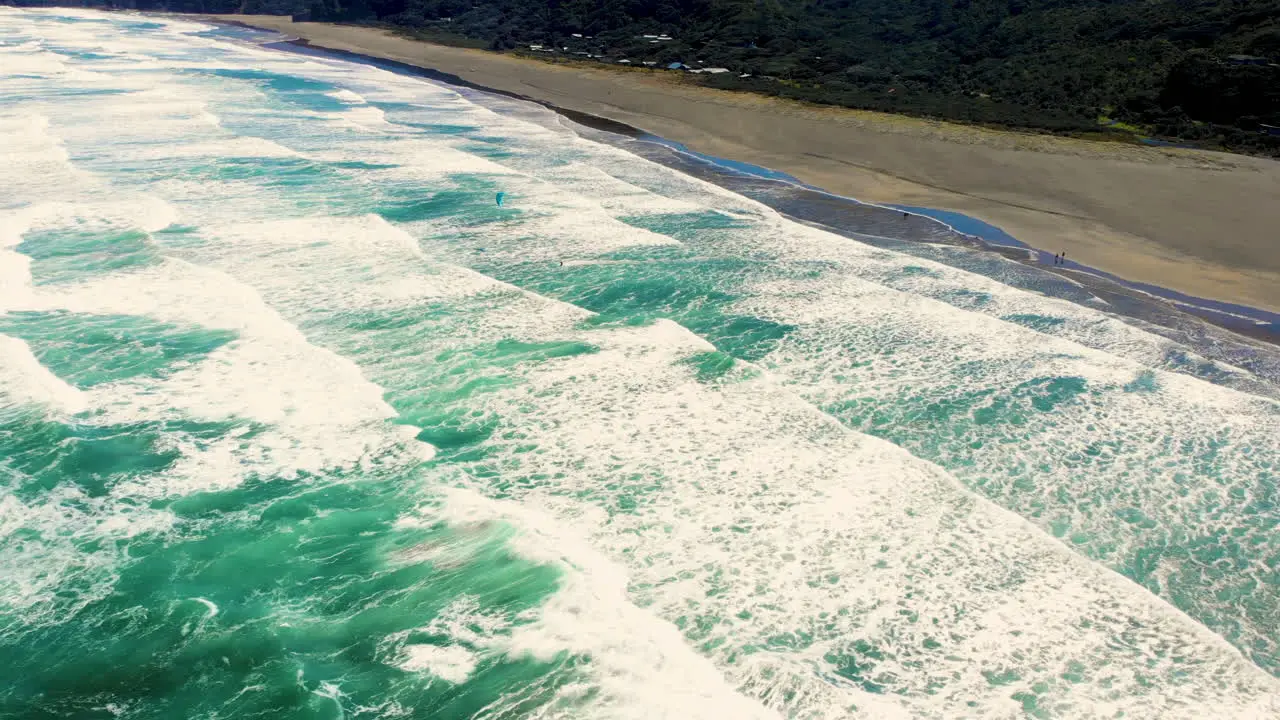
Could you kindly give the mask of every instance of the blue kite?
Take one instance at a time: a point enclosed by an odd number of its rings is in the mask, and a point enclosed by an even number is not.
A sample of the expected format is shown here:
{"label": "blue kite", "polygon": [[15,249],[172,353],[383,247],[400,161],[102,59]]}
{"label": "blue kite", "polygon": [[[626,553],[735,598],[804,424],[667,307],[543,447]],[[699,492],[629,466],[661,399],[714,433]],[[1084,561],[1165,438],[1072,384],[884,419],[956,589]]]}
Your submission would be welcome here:
{"label": "blue kite", "polygon": [[496,195],[496,204],[502,207],[505,194],[504,192],[498,192]]}

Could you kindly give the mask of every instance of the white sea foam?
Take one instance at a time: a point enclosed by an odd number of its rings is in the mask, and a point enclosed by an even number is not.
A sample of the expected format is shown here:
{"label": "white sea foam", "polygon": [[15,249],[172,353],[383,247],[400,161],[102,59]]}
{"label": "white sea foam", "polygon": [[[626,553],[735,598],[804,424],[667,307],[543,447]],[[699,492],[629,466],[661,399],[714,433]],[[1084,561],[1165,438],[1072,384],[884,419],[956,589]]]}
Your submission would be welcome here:
{"label": "white sea foam", "polygon": [[[210,247],[215,253],[203,255],[204,261],[214,262],[261,288],[270,302],[278,305],[291,315],[301,318],[316,308],[362,308],[393,307],[400,303],[413,303],[417,299],[450,297],[459,302],[469,294],[484,296],[485,283],[459,288],[447,280],[452,274],[418,270],[416,279],[406,280],[414,277],[413,262],[423,262],[415,246],[405,241],[402,234],[378,220],[330,220],[239,226],[214,233],[220,242]],[[603,467],[592,471],[593,458],[608,457],[615,463],[619,461],[619,449],[635,442],[621,438],[651,437],[666,443],[673,435],[685,438],[677,445],[644,448],[638,451],[644,458],[681,458],[708,454],[708,448],[718,447],[724,432],[724,421],[710,422],[707,418],[695,417],[696,425],[706,424],[717,430],[709,436],[683,424],[674,419],[688,414],[687,409],[674,417],[656,410],[654,396],[650,393],[657,378],[676,366],[675,361],[684,354],[709,351],[710,346],[670,324],[661,323],[650,330],[646,330],[623,345],[636,348],[620,356],[602,355],[585,369],[579,361],[562,367],[562,382],[578,386],[580,390],[549,408],[544,404],[540,411],[564,424],[567,418],[593,412],[599,407],[640,405],[646,408],[639,416],[645,419],[644,429],[621,430],[622,435],[600,439],[600,423],[584,419],[582,428],[572,424],[566,434],[537,444],[547,447],[585,441],[588,445],[540,460],[554,466],[588,463],[581,474],[582,481],[594,483],[594,479],[607,474]],[[780,697],[801,689],[816,707],[839,707],[846,701],[869,701],[865,694],[855,693],[856,698],[836,694],[825,683],[811,679],[803,664],[779,675],[778,665],[765,662],[742,680],[765,696]],[[498,338],[511,331],[545,337],[541,319],[547,316],[546,309],[519,311],[506,301],[495,309],[500,309],[499,317],[487,317],[478,326],[487,337]],[[687,557],[696,548],[715,546],[714,542],[702,533],[718,524],[707,516],[705,509],[724,505],[694,493],[676,506],[699,517],[692,526],[704,529],[692,537],[684,537],[679,547],[645,554],[650,558],[655,556]],[[902,501],[886,502],[882,496],[872,500],[845,497],[842,501],[814,501],[797,506],[791,525],[779,530],[779,537],[805,538],[803,529],[812,518],[821,517],[823,508],[900,507],[908,504]],[[793,439],[759,447],[760,439],[770,434],[759,427],[745,433],[754,439],[755,453],[733,463],[741,474],[776,463],[788,468],[788,464],[777,459],[795,456]],[[1014,651],[1023,657],[1041,644],[1052,645],[1047,639],[1056,633],[1071,634],[1079,620],[1069,613],[1060,621],[1048,622],[1046,606],[1034,604],[1023,611],[1036,619],[1025,624],[1036,626],[1047,624],[1038,634],[1021,642]],[[591,642],[590,635],[574,634],[566,636],[552,613],[546,616],[550,635],[530,635],[532,647],[585,649]],[[742,398],[752,398],[762,423],[778,423],[777,409],[794,402],[754,387],[742,393]],[[797,568],[790,602],[778,604],[787,609],[775,622],[781,622],[783,617],[795,617],[797,609],[814,600],[807,598],[810,574]],[[582,508],[554,506],[547,512],[561,523],[582,524],[587,518],[600,513],[591,511],[585,516]],[[902,458],[889,458],[884,464],[884,483],[895,486],[903,482],[901,475]],[[1033,541],[1026,537],[998,538],[991,540],[1003,548],[1045,546],[1046,540]],[[1076,589],[1071,592],[1080,598],[1081,606],[1074,612],[1089,616],[1089,607],[1099,601],[1093,593]],[[1081,573],[1078,567],[1052,571],[1051,585],[1061,588],[1068,578]],[[1098,651],[1090,649],[1092,643],[1104,644],[1105,635],[1077,640],[1081,657],[1088,657]],[[609,545],[619,529],[614,521],[589,543]],[[676,584],[670,591],[674,594],[669,601],[674,608],[690,592],[701,594],[692,587]],[[732,477],[734,472],[725,467],[726,459],[741,454],[741,450],[714,453],[718,466]],[[837,526],[880,527],[865,516],[858,516],[855,522],[845,517]],[[745,569],[753,566],[746,557],[730,554],[723,565]],[[840,577],[856,577],[870,570],[841,567],[830,573]],[[1126,597],[1126,605],[1142,597],[1142,592],[1135,589],[1125,590],[1123,583],[1115,591]],[[680,403],[685,406],[697,406],[687,399],[694,386],[681,385],[681,390],[671,395],[687,398]],[[805,548],[831,546],[832,540],[816,537],[804,543]],[[832,460],[830,468],[855,467],[868,461]],[[934,535],[911,525],[904,534],[936,540]],[[607,378],[616,378],[621,386],[611,392],[600,385]],[[1181,621],[1166,619],[1157,624],[1172,633]],[[838,545],[848,547],[860,547],[870,541],[858,542],[845,537]],[[977,654],[998,658],[985,640]],[[1026,567],[1027,558],[1007,558],[1010,566]],[[289,275],[289,268],[308,267],[306,276]],[[788,487],[783,480],[776,478],[762,484],[772,487]],[[654,464],[652,459],[641,461],[638,457],[623,465],[634,463],[638,467]],[[544,547],[565,547],[566,539],[538,545]],[[440,342],[457,343],[461,338],[453,335],[440,337]],[[666,467],[664,462],[662,476],[687,472]],[[1104,573],[1088,581],[1091,585],[1103,582],[1109,576]],[[547,502],[542,496],[525,496],[525,502]],[[528,551],[535,560],[552,561],[551,557]],[[765,572],[776,581],[780,574],[775,566]],[[415,356],[436,353],[418,345]],[[901,551],[904,558],[919,554],[919,549]],[[733,405],[734,417],[740,419],[743,411],[741,406]],[[812,550],[791,553],[798,558],[812,555]],[[566,562],[567,567],[582,568],[583,561]],[[560,394],[549,389],[539,396],[550,398]],[[849,588],[841,586],[837,597],[848,596]],[[417,294],[409,294],[395,288],[417,288]],[[814,470],[797,470],[801,476],[814,476]],[[734,518],[726,516],[721,527],[732,525]],[[630,554],[622,547],[612,546],[615,553]],[[937,591],[939,597],[958,597],[943,591]],[[828,450],[815,453],[815,458],[830,454]],[[583,387],[583,378],[593,378],[592,382]],[[943,564],[953,564],[955,559],[948,556]],[[608,613],[626,612],[614,606]],[[1004,562],[992,562],[991,567],[1002,567]],[[990,520],[981,523],[986,534]],[[403,373],[413,372],[410,366],[403,366]],[[777,678],[776,682],[764,682],[767,677]],[[386,357],[377,359],[377,363],[387,363]],[[1147,610],[1159,617],[1159,609]],[[1184,638],[1181,642],[1204,642]],[[555,325],[563,332],[569,326]],[[373,358],[364,357],[363,362],[374,362]],[[586,603],[565,598],[568,603]],[[627,373],[620,373],[618,368],[628,368]],[[826,527],[826,523],[816,522],[817,527]],[[838,605],[827,612],[839,611]],[[760,559],[773,559],[770,554]],[[785,668],[791,661],[782,661]],[[902,593],[899,588],[889,592]],[[751,538],[757,544],[764,541]],[[780,549],[778,555],[788,554]]]}
{"label": "white sea foam", "polygon": [[396,413],[382,400],[380,388],[368,382],[353,364],[328,351],[310,345],[295,328],[263,304],[257,293],[224,274],[172,260],[153,268],[63,287],[39,297],[38,307],[84,313],[108,313],[145,316],[176,323],[234,330],[241,336],[203,360],[164,379],[123,381],[95,387],[90,394],[100,422],[121,424],[146,420],[189,418],[216,421],[250,421],[274,428],[247,446],[233,436],[214,444],[182,444],[184,459],[168,473],[168,484],[133,491],[168,494],[235,484],[250,474],[267,471],[286,477],[354,466],[385,454],[411,452],[417,460],[430,459],[431,447],[412,440],[413,428],[385,428],[384,421]]}
{"label": "white sea foam", "polygon": [[30,267],[31,261],[28,256],[6,249],[0,249],[0,310],[6,310],[11,308],[31,305],[31,274]]}
{"label": "white sea foam", "polygon": [[135,149],[131,154],[131,159],[140,160],[205,157],[214,158],[233,158],[252,157],[273,158],[296,157],[297,152],[276,142],[262,138],[244,137],[237,137],[224,140],[185,144],[174,147],[155,146]]}
{"label": "white sea foam", "polygon": [[[32,304],[31,258],[14,250],[29,232],[52,230],[107,233],[135,229],[153,233],[169,225],[178,217],[174,209],[155,195],[108,191],[96,177],[72,164],[60,138],[52,134],[48,117],[38,113],[19,113],[0,116],[0,150],[13,172],[4,175],[10,182],[0,181],[0,189],[7,195],[0,205],[0,310],[25,307]],[[78,201],[66,201],[67,196],[84,198]]]}
{"label": "white sea foam", "polygon": [[[578,467],[548,495],[534,487],[519,496],[524,505],[543,506],[563,526],[580,528],[591,545],[628,559],[632,597],[670,619],[715,618],[696,638],[723,659],[759,642],[749,658],[721,668],[751,693],[795,712],[832,713],[875,699],[820,669],[832,654],[858,655],[846,645],[863,637],[874,654],[859,661],[877,667],[877,674],[908,684],[966,669],[950,690],[935,688],[932,702],[903,700],[912,715],[953,714],[975,699],[986,712],[1006,712],[1006,694],[992,691],[980,673],[1017,669],[1020,687],[1057,682],[1054,667],[1070,658],[1090,667],[1106,658],[1113,629],[1102,608],[1122,608],[1147,630],[1137,644],[1199,644],[1198,657],[1234,654],[1133,585],[1072,556],[1012,516],[976,504],[942,474],[877,441],[853,438],[760,379],[710,393],[672,372],[680,355],[707,348],[674,326],[613,335],[619,348],[561,365],[532,381],[556,433],[537,442],[544,452],[521,460],[530,477],[557,467]],[[1110,705],[1133,712],[1146,702],[1175,703],[1181,688],[1162,684],[1159,701],[1130,684],[1118,706],[1102,688],[1073,687],[1071,707],[1086,714]],[[611,466],[650,478],[610,492]],[[597,497],[598,511],[556,497],[568,486]],[[635,514],[608,511],[617,493],[635,493]],[[910,653],[931,637],[946,646],[946,651]],[[1196,680],[1185,687],[1193,695],[1211,691]],[[542,546],[561,549],[575,544],[563,537]],[[770,637],[793,638],[771,650]],[[1161,712],[1178,714],[1174,704],[1161,704]],[[957,603],[971,619],[955,616]],[[608,422],[594,419],[604,409]]]}
{"label": "white sea foam", "polygon": [[[0,160],[9,171],[0,176],[0,208],[20,206],[24,203],[55,196],[58,190],[74,190],[89,184],[88,178],[70,164],[67,152],[59,139],[50,134],[48,117],[38,112],[0,113]],[[10,220],[0,227],[0,242],[11,236],[14,221]]]}
{"label": "white sea foam", "polygon": [[[353,220],[324,220],[243,226],[217,231],[216,254],[202,256],[259,286],[267,299],[295,317],[321,305],[327,311],[394,307],[429,299],[482,297],[503,287],[469,272],[429,266],[410,239],[378,218]],[[762,714],[758,707],[728,690],[712,666],[683,645],[676,630],[625,602],[625,577],[609,564],[582,546],[571,561],[582,577],[539,611],[540,623],[492,646],[517,657],[528,653],[543,658],[565,650],[590,653],[608,667],[599,680],[610,697],[608,717],[705,717],[729,707],[741,707],[746,717]],[[461,682],[474,663],[470,650],[406,649],[401,668],[425,670],[452,682]],[[465,523],[470,501],[488,502],[467,494],[449,507],[450,518]],[[496,333],[504,322],[542,323],[523,313],[512,312],[485,326]],[[536,520],[549,533],[557,521],[526,514],[521,525],[529,531]],[[315,273],[308,279],[288,272],[303,263]],[[563,546],[559,539],[541,540],[544,554]],[[559,314],[539,303],[538,318],[553,318]],[[663,687],[662,703],[643,688]],[[539,555],[528,546],[521,546],[537,560],[551,560],[550,554]],[[596,572],[582,572],[583,564],[596,566]],[[573,316],[581,317],[580,311],[565,308]],[[402,292],[416,287],[415,296]]]}
{"label": "white sea foam", "polygon": [[86,408],[87,402],[83,393],[57,377],[41,364],[33,354],[28,344],[17,338],[0,335],[0,398],[7,403],[36,403],[46,405],[55,412],[73,414]]}
{"label": "white sea foam", "polygon": [[[693,247],[713,257],[736,258],[754,254],[762,263],[741,285],[724,289],[742,297],[732,310],[797,327],[766,361],[808,398],[856,424],[859,416],[838,410],[854,401],[904,409],[900,424],[973,396],[980,398],[959,417],[997,409],[1029,379],[1080,378],[1089,390],[1049,414],[1033,408],[1013,424],[950,438],[945,428],[928,426],[902,442],[912,449],[929,450],[941,432],[944,460],[957,462],[965,479],[1058,532],[1097,558],[1119,565],[1148,548],[1179,542],[1174,527],[1193,527],[1203,534],[1229,532],[1261,542],[1262,526],[1244,516],[1223,515],[1218,508],[1267,496],[1267,460],[1277,452],[1276,405],[1221,386],[1255,382],[1245,371],[1225,363],[1202,361],[1187,347],[1079,305],[1002,286],[989,279],[932,262],[875,248],[786,221],[767,208],[633,158],[628,163],[602,152],[610,174],[668,197],[698,200],[749,223],[745,228],[703,231]],[[483,240],[486,250],[520,238],[521,258],[571,257],[579,250],[542,232],[521,238],[521,226]],[[1181,564],[1181,579],[1203,574],[1208,587],[1229,596],[1235,583],[1196,561]],[[1246,621],[1247,647],[1273,648],[1263,617]],[[1187,499],[1189,480],[1208,472],[1221,477],[1219,489]],[[1011,469],[1042,476],[1033,493],[1008,478]],[[1100,498],[1121,502],[1120,513],[1135,513],[1131,522],[1095,508]],[[799,280],[775,269],[824,269]],[[592,191],[569,175],[565,187],[584,195]],[[1217,374],[1216,384],[1187,378],[1188,372]],[[1034,330],[1018,324],[1018,316],[1048,321]],[[1248,564],[1258,573],[1265,558],[1251,552]],[[549,156],[547,177],[556,177],[557,158]],[[1133,473],[1153,478],[1132,488]],[[1216,614],[1212,601],[1195,612]],[[538,175],[530,163],[521,172]]]}
{"label": "white sea foam", "polygon": [[[366,99],[413,102],[415,122],[476,127],[514,150],[486,158],[468,149],[481,133],[384,132],[405,119],[393,112],[374,126],[335,122],[331,114],[259,108],[261,88],[221,81],[213,111],[262,137],[176,137],[172,155],[106,142],[98,150],[104,176],[120,161],[162,170],[168,157],[280,156],[393,164],[390,171],[321,188],[172,178],[146,188],[200,230],[162,247],[180,260],[32,290],[30,308],[134,315],[237,332],[234,341],[162,378],[136,378],[96,387],[84,395],[100,423],[195,419],[235,423],[242,430],[210,443],[171,437],[182,458],[164,477],[123,482],[113,493],[143,498],[225,487],[253,474],[270,478],[430,456],[412,427],[390,428],[396,401],[492,419],[484,463],[441,463],[429,472],[447,491],[442,517],[456,528],[497,521],[515,529],[514,550],[561,571],[560,589],[516,624],[502,625],[459,605],[431,627],[449,646],[389,639],[384,662],[463,684],[489,652],[548,659],[566,652],[589,658],[581,680],[559,689],[545,716],[663,717],[846,716],[853,710],[878,716],[1016,716],[1028,696],[1045,712],[1069,716],[1262,716],[1277,709],[1277,684],[1218,638],[1142,588],[1086,560],[1028,523],[966,491],[952,475],[815,410],[870,398],[891,409],[923,397],[1003,392],[1030,377],[1069,375],[1103,390],[1041,424],[995,438],[974,463],[993,478],[1013,463],[1032,465],[1067,448],[1107,439],[1094,423],[1119,422],[1134,445],[1113,450],[1116,464],[1087,466],[1017,496],[1053,501],[1056,490],[1131,488],[1131,500],[1172,528],[1186,520],[1172,480],[1147,461],[1225,427],[1268,458],[1276,428],[1268,402],[1174,373],[1154,372],[1147,392],[1123,394],[1115,388],[1139,379],[1163,344],[1099,314],[790,223],[762,205],[542,124],[547,113],[503,101],[503,114],[477,106],[455,91],[380,71],[227,46],[225,64],[263,62],[275,70],[343,84]],[[690,363],[715,348],[670,320],[641,327],[583,327],[590,314],[441,261],[483,246],[493,267],[568,258],[588,264],[615,250],[678,243],[620,220],[700,209],[745,226],[700,233],[689,252],[756,262],[726,287],[723,311],[772,320],[793,328],[758,367],[739,363],[718,379],[698,378]],[[364,212],[384,201],[387,187],[424,194],[500,181],[517,216],[472,229],[446,219],[408,226],[418,238]],[[561,343],[591,350],[545,359],[489,360],[502,342]],[[998,319],[1023,307],[1066,317],[1069,328],[1053,338]],[[396,553],[390,561],[467,563],[467,555],[424,550]],[[487,392],[418,396],[458,380],[497,380]],[[992,311],[944,296],[973,286],[991,296]],[[1250,454],[1227,447],[1229,470],[1247,472]],[[224,51],[213,41],[182,62],[203,63]],[[91,145],[92,132],[65,136],[76,152]],[[1072,521],[1105,530],[1101,511]],[[329,683],[317,691],[342,706],[341,689]],[[66,165],[37,153],[26,167]],[[57,98],[51,107],[83,107],[84,100]],[[927,275],[902,279],[906,267],[924,267]]]}
{"label": "white sea foam", "polygon": [[128,539],[139,535],[163,533],[175,520],[171,512],[141,507],[131,501],[88,496],[77,487],[62,485],[33,500],[22,501],[15,491],[30,479],[17,472],[7,471],[6,487],[0,490],[0,544],[6,551],[0,554],[0,608],[4,609],[6,622],[0,625],[0,641],[9,642],[37,628],[64,621],[66,617],[111,593]]}
{"label": "white sea foam", "polygon": [[399,128],[388,123],[383,110],[374,106],[363,105],[356,106],[334,115],[333,119],[340,123],[349,124],[361,129],[384,130],[398,130]]}
{"label": "white sea foam", "polygon": [[[589,145],[579,151],[591,157],[591,165],[585,162],[537,167],[538,182],[546,189],[529,191],[531,207],[542,207],[549,197],[549,185],[596,203],[615,216],[687,211],[708,206],[761,224],[752,232],[767,231],[752,241],[769,240],[768,245],[783,244],[791,261],[838,262],[864,279],[962,304],[963,308],[998,317],[1042,314],[1056,323],[1040,328],[1040,332],[1049,332],[1148,364],[1157,364],[1175,345],[1158,336],[1067,302],[1011,288],[993,280],[926,260],[908,258],[847,241],[785,221],[768,208],[704,183],[646,163],[615,149]],[[523,131],[509,143],[524,151],[538,147],[548,135],[539,131]],[[508,117],[491,120],[492,131],[519,130]],[[925,268],[927,275],[899,278],[902,269],[907,265]],[[536,166],[501,158],[497,162],[530,171]],[[810,244],[801,254],[796,253],[798,240]],[[1228,373],[1240,370],[1219,364],[1219,369]],[[490,122],[492,113],[475,111]]]}
{"label": "white sea foam", "polygon": [[9,227],[18,229],[18,237],[34,230],[69,229],[74,230],[133,229],[154,233],[171,225],[178,219],[178,212],[163,199],[151,194],[137,194],[104,201],[70,202],[52,200],[29,205],[25,208],[7,213],[4,218]]}
{"label": "white sea foam", "polygon": [[5,56],[6,60],[0,72],[0,78],[32,76],[39,77],[55,77],[65,75],[73,71],[67,65],[65,56],[45,49],[36,44],[28,44],[6,49]]}
{"label": "white sea foam", "polygon": [[218,605],[207,599],[202,597],[192,598],[198,602],[206,606],[208,613],[206,617],[210,618],[216,616],[219,611]]}
{"label": "white sea foam", "polygon": [[560,565],[565,573],[559,592],[537,610],[537,622],[520,627],[493,644],[512,657],[530,656],[547,662],[566,650],[590,656],[598,666],[593,679],[604,696],[599,704],[576,710],[577,716],[620,718],[754,718],[777,717],[759,704],[736,693],[712,663],[688,649],[676,628],[632,604],[627,596],[628,572],[603,556],[564,519],[518,503],[496,503],[474,493],[452,492],[445,509],[447,521],[464,524],[498,518],[516,525],[522,533],[515,547],[530,560]]}
{"label": "white sea foam", "polygon": [[340,89],[326,94],[343,102],[354,105],[359,105],[366,104],[365,98],[357,93],[344,89]]}
{"label": "white sea foam", "polygon": [[458,646],[409,645],[404,648],[406,656],[400,666],[404,670],[414,672],[428,672],[450,683],[459,684],[466,681],[475,668],[477,661],[473,653]]}
{"label": "white sea foam", "polygon": [[583,162],[575,162],[559,167],[549,168],[539,174],[539,178],[550,186],[562,190],[574,191],[580,188],[590,188],[589,200],[614,216],[633,216],[663,213],[691,213],[706,210],[704,205],[674,197],[667,197],[615,177],[602,168]]}
{"label": "white sea foam", "polygon": [[[751,227],[723,233],[738,247],[745,241],[758,248],[781,253],[787,262],[837,263],[843,272],[865,280],[941,300],[965,309],[1000,318],[1043,316],[1048,322],[1036,328],[1039,332],[1052,334],[1148,365],[1160,365],[1171,350],[1187,351],[1165,338],[1071,302],[1009,287],[989,278],[932,261],[888,252],[788,221],[769,208],[710,184],[650,163],[614,148],[595,146],[589,152],[595,172],[609,179],[600,180],[587,173],[565,173],[565,166],[554,164],[539,170],[536,175],[571,192],[596,198],[618,216],[685,211],[674,208],[668,210],[642,194],[621,192],[623,187],[639,188],[650,197],[725,213],[751,223]],[[1243,373],[1241,369],[1217,362],[1217,369],[1225,373]],[[905,275],[903,269],[921,270],[919,274]],[[1181,367],[1167,365],[1166,369],[1181,371]]]}

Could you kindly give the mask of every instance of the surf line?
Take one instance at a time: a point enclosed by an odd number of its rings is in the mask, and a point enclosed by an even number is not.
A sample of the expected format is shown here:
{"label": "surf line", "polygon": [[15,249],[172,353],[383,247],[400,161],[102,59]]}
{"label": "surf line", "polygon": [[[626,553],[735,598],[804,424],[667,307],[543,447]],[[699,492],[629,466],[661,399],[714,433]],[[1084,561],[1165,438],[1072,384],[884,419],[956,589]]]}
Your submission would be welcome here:
{"label": "surf line", "polygon": [[[517,93],[484,86],[442,71],[364,54],[315,44],[305,39],[280,40],[284,35],[233,21],[216,20],[211,23],[254,29],[275,41],[260,43],[258,47],[311,56],[347,60],[484,94],[520,100],[544,107],[572,122],[593,129],[664,147],[671,151],[702,162],[728,173],[773,181],[842,200],[899,213],[905,212],[941,226],[959,235],[976,240],[988,249],[1012,248],[1028,253],[1028,265],[1039,255],[1048,256],[1048,252],[1033,247],[978,219],[951,211],[867,202],[807,184],[783,172],[696,152],[681,144],[619,121],[561,107],[549,102]],[[1114,283],[1125,290],[1156,298],[1193,316],[1222,328],[1275,344],[1280,344],[1280,314],[1258,308],[1191,296],[1166,288],[1124,279],[1101,270],[1071,262],[1071,271]],[[988,226],[999,232],[997,238],[968,232],[955,226]],[[943,218],[960,221],[954,225]],[[906,237],[894,239],[911,241]]]}

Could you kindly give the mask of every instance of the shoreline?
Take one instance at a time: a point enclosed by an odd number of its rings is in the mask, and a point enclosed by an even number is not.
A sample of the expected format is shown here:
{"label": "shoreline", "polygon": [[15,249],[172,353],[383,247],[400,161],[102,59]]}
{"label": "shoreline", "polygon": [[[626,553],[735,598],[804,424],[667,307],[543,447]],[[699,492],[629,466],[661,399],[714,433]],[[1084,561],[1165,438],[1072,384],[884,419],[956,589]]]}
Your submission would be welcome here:
{"label": "shoreline", "polygon": [[285,16],[197,15],[192,17],[278,32],[323,50],[345,52],[453,76],[467,85],[614,122],[675,142],[697,153],[781,171],[806,185],[875,205],[923,207],[964,214],[998,228],[1049,255],[1065,248],[1069,258],[1128,282],[1166,288],[1183,296],[1280,313],[1280,173],[1280,162],[1241,155],[1091,141],[1003,131],[854,110],[812,106],[755,95],[690,86],[656,72],[625,72],[548,63],[485,51],[429,44],[368,27],[293,22]]}
{"label": "shoreline", "polygon": [[[289,38],[268,45],[289,45],[288,51],[343,57],[361,63],[381,65],[452,85],[538,104],[576,123],[597,130],[653,143],[730,173],[746,174],[869,207],[911,213],[973,240],[986,249],[1064,277],[1078,284],[1081,279],[1092,285],[1099,281],[1146,295],[1235,333],[1272,344],[1280,344],[1280,315],[1270,303],[1245,303],[1187,292],[1183,289],[1129,278],[1089,263],[1072,260],[1060,268],[1050,264],[1054,253],[1024,241],[983,218],[961,211],[903,202],[867,200],[815,185],[791,174],[736,158],[726,158],[692,148],[683,143],[611,117],[564,107],[548,99],[478,82],[451,72],[394,57],[321,44],[303,35],[268,26],[281,22],[296,25],[286,18],[265,17],[277,23],[247,23],[242,16],[197,16],[216,23],[279,33]],[[388,36],[398,41],[432,48],[469,53],[484,52],[439,46]],[[324,25],[332,29],[379,33],[385,32],[356,26]],[[546,65],[537,61],[498,55],[513,62]],[[1280,272],[1274,287],[1280,297]],[[1018,248],[1017,256],[1007,251]]]}
{"label": "shoreline", "polygon": [[[971,246],[1057,277],[1093,293],[1095,299],[1112,306],[1120,298],[1128,308],[1111,308],[1118,315],[1145,320],[1173,330],[1177,325],[1175,317],[1161,318],[1172,308],[1245,338],[1280,347],[1280,314],[1261,308],[1198,297],[1160,286],[1127,280],[1102,270],[1070,260],[1056,267],[1050,262],[1053,254],[1022,242],[997,227],[959,213],[928,208],[868,202],[840,195],[804,183],[781,172],[690,151],[679,144],[638,131],[644,135],[638,139],[670,149],[698,163],[717,166],[720,178],[703,178],[739,193],[743,190],[723,181],[725,176],[740,175],[791,186],[802,191],[867,208],[923,218],[967,242],[955,243],[946,238],[922,238],[918,240],[871,235],[849,227],[827,224],[819,218],[779,207],[776,203],[765,202],[791,220],[808,224],[819,224],[829,231],[864,241],[875,238],[909,244],[938,242]],[[689,168],[676,165],[677,169],[689,173]],[[554,110],[559,109],[545,103],[538,103]]]}
{"label": "shoreline", "polygon": [[[1275,344],[1280,345],[1280,314],[1267,309],[1195,296],[1157,285],[1128,280],[1097,268],[1070,260],[1056,267],[1051,264],[1052,253],[1021,241],[999,228],[962,213],[923,207],[870,202],[833,193],[823,188],[812,186],[782,172],[695,152],[677,143],[645,133],[635,128],[628,129],[645,135],[642,139],[664,145],[703,161],[724,168],[728,171],[749,174],[769,180],[792,184],[810,191],[862,205],[899,211],[927,218],[957,234],[977,240],[988,250],[1056,274],[1081,273],[1169,302],[1216,325]],[[568,113],[552,105],[527,98],[518,98],[540,104],[573,119],[578,113]],[[1025,252],[1025,258],[1016,257],[1000,251],[1013,247]],[[616,124],[606,119],[599,119],[607,123]]]}

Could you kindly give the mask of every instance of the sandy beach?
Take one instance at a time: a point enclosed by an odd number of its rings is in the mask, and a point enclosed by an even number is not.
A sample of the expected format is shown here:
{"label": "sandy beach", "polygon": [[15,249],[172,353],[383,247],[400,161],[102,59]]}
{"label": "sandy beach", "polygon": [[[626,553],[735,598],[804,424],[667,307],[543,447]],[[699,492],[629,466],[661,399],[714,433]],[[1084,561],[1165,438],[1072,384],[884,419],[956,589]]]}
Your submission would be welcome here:
{"label": "sandy beach", "polygon": [[681,143],[696,151],[779,170],[828,191],[867,201],[959,211],[998,226],[1025,243],[1052,252],[1065,250],[1069,258],[1133,281],[1149,283],[1196,296],[1280,311],[1280,162],[1224,153],[1097,142],[986,129],[863,111],[819,107],[748,94],[712,90],[680,81],[680,76],[663,72],[629,71],[542,62],[501,54],[408,40],[378,29],[315,23],[294,23],[287,17],[235,15],[213,17],[286,33],[325,48],[361,53],[453,74],[469,82],[624,123]]}

